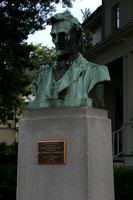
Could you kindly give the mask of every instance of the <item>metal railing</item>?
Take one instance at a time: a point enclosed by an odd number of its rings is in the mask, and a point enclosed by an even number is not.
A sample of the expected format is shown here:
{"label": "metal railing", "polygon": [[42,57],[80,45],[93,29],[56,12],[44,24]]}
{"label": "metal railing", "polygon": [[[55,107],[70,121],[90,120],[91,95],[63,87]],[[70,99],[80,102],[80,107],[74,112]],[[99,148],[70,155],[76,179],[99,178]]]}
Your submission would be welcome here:
{"label": "metal railing", "polygon": [[123,134],[125,130],[125,127],[121,128],[118,130],[112,133],[112,142],[113,154],[113,158],[115,158],[123,154]]}

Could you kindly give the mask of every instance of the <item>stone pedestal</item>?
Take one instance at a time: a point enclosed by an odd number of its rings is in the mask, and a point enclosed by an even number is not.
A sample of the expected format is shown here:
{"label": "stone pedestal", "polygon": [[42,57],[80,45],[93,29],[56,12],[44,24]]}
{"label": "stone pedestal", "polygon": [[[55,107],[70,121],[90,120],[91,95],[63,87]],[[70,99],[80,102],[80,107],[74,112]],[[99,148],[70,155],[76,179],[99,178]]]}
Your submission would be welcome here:
{"label": "stone pedestal", "polygon": [[[17,200],[89,200],[114,200],[113,179],[111,132],[111,128],[110,121],[107,117],[107,112],[103,110],[84,107],[78,108],[60,108],[50,109],[30,110],[25,112],[20,122],[19,150],[18,165]],[[51,140],[66,140],[66,165],[37,165],[37,145],[38,141],[48,141]]]}

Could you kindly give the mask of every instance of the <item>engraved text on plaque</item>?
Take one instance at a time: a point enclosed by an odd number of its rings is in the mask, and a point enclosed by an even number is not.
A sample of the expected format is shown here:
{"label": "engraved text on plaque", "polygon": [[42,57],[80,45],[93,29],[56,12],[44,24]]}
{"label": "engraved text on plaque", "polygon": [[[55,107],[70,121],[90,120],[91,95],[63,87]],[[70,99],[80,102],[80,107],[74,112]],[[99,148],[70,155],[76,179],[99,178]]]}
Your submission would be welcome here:
{"label": "engraved text on plaque", "polygon": [[64,140],[58,140],[53,141],[39,141],[38,144],[38,164],[65,164],[66,162],[66,141]]}

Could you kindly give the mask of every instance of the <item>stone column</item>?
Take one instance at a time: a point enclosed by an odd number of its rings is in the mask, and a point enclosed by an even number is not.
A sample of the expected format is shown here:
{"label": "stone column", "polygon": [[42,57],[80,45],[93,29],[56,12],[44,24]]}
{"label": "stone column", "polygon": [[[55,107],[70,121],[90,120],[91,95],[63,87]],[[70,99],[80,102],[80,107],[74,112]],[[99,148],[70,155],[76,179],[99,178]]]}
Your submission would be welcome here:
{"label": "stone column", "polygon": [[[124,120],[123,118],[124,124],[126,131],[124,138],[125,147],[124,150],[125,154],[129,155],[133,155],[133,125],[132,127],[133,123],[133,65],[133,53],[129,53],[128,55],[124,57],[123,61],[123,67],[124,73],[123,71],[124,78],[123,76],[124,84]],[[133,164],[132,162],[131,165]]]}
{"label": "stone column", "polygon": [[[110,121],[107,117],[107,112],[103,110],[85,107],[78,108],[62,108],[50,109],[30,110],[25,112],[20,122],[19,152],[18,153],[18,167],[17,190],[17,200],[70,200],[114,200],[113,175],[112,153],[111,134],[111,126]],[[37,145],[38,141],[49,141],[52,140],[66,140],[66,164],[62,165],[37,165]]]}

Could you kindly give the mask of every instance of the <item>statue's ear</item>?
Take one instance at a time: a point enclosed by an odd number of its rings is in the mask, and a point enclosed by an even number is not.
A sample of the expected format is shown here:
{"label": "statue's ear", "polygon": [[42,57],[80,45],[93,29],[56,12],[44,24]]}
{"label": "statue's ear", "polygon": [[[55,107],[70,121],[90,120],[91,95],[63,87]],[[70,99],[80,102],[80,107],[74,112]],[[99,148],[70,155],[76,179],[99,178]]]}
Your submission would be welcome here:
{"label": "statue's ear", "polygon": [[81,36],[82,31],[79,30],[79,31],[75,28],[77,27],[72,27],[72,30],[71,28],[70,32],[72,39],[76,41],[76,43],[79,43]]}

